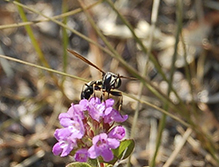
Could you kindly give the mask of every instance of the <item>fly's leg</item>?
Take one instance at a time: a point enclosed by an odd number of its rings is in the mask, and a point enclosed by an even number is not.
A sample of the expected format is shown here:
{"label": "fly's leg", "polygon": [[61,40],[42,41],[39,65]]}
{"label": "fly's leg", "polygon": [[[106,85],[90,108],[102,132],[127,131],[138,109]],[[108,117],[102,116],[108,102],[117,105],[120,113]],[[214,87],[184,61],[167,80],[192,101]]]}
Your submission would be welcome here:
{"label": "fly's leg", "polygon": [[100,80],[96,81],[95,82],[93,85],[93,97],[96,98],[95,90],[97,93],[97,91],[101,91],[101,87],[100,86],[102,85],[102,81]]}
{"label": "fly's leg", "polygon": [[123,97],[121,92],[119,91],[110,91],[110,94],[114,96],[117,96],[118,98],[118,100],[116,104],[115,103],[115,107],[119,112],[121,110],[123,102]]}

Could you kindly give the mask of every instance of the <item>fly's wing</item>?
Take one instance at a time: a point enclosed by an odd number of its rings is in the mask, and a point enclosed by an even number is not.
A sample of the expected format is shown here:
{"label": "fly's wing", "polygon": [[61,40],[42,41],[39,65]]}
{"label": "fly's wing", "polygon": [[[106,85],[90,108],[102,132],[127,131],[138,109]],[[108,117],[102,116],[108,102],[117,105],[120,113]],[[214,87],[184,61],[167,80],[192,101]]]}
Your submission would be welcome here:
{"label": "fly's wing", "polygon": [[86,63],[92,66],[98,70],[103,73],[104,76],[105,72],[101,69],[88,60],[87,59],[76,52],[72,50],[68,49],[66,50],[72,54]]}

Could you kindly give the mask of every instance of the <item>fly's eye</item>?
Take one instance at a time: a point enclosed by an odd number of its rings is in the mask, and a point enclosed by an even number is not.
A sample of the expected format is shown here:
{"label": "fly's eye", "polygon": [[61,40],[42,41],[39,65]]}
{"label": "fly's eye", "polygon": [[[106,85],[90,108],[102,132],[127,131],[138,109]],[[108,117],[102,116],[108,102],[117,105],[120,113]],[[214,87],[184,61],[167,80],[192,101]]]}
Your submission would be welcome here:
{"label": "fly's eye", "polygon": [[119,78],[118,77],[115,81],[115,89],[119,88],[121,85],[121,79]]}
{"label": "fly's eye", "polygon": [[104,79],[104,84],[109,84],[111,82],[112,76],[110,75],[106,75]]}

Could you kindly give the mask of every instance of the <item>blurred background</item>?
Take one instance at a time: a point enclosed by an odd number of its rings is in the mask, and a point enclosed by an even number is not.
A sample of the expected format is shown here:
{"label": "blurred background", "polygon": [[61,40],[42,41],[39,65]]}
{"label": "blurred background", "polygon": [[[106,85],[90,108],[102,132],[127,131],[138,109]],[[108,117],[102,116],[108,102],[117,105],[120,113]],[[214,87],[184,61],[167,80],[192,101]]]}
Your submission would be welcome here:
{"label": "blurred background", "polygon": [[105,71],[110,71],[124,76],[137,78],[135,80],[123,79],[119,89],[123,94],[122,114],[128,114],[129,118],[125,124],[128,133],[127,138],[135,139],[135,149],[130,159],[126,162],[121,161],[119,166],[126,166],[127,162],[130,166],[183,167],[208,167],[219,166],[219,49],[219,0],[134,0],[101,1],[89,0],[64,0],[60,1],[50,0],[30,1],[24,0],[11,1],[0,1],[0,155],[0,166],[4,167],[9,166],[14,167],[32,166],[53,167],[64,166],[73,161],[72,156],[61,158],[52,154],[52,148],[56,141],[53,135],[56,128],[60,128],[58,116],[62,112],[66,112],[71,103],[78,103],[83,85],[88,81],[101,79],[102,75],[99,71],[68,53],[66,49],[68,48],[76,51]]}

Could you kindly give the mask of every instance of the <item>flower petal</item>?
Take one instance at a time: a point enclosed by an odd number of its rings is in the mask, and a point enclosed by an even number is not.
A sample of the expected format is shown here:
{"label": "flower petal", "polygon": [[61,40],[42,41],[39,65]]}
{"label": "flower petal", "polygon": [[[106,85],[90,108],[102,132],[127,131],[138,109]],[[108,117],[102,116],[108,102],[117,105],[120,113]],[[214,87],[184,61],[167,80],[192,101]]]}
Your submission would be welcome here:
{"label": "flower petal", "polygon": [[63,140],[67,139],[67,136],[68,138],[71,134],[70,130],[67,128],[64,128],[60,129],[56,129],[54,133],[55,138],[58,140]]}
{"label": "flower petal", "polygon": [[106,107],[112,107],[114,103],[114,99],[106,99],[108,100],[104,100],[106,101],[104,102]]}
{"label": "flower petal", "polygon": [[63,157],[69,155],[70,151],[71,152],[75,145],[76,144],[70,141],[65,142],[67,143],[63,143],[62,148],[63,146],[63,150],[60,156]]}
{"label": "flower petal", "polygon": [[96,150],[95,145],[91,146],[88,150],[88,154],[91,159],[93,159],[97,158],[100,154],[100,152]]}
{"label": "flower petal", "polygon": [[108,162],[112,160],[114,156],[113,155],[112,151],[108,148],[108,149],[103,150],[101,154],[102,158],[103,156],[104,161]]}
{"label": "flower petal", "polygon": [[57,142],[53,147],[52,151],[54,155],[58,155],[61,154],[62,150],[62,149],[59,142]]}
{"label": "flower petal", "polygon": [[118,140],[120,140],[124,138],[125,136],[125,132],[126,134],[125,128],[121,126],[117,126],[115,127],[109,132],[108,137],[110,138],[114,138]]}
{"label": "flower petal", "polygon": [[108,143],[108,146],[113,149],[116,149],[118,146],[119,148],[120,142],[116,139],[109,138],[107,139]]}
{"label": "flower petal", "polygon": [[75,154],[75,160],[79,162],[87,162],[88,156],[88,150],[86,149],[79,149],[81,150],[77,150]]}

